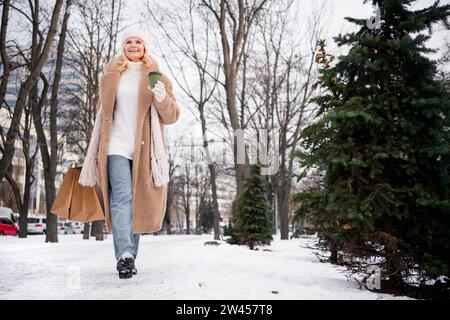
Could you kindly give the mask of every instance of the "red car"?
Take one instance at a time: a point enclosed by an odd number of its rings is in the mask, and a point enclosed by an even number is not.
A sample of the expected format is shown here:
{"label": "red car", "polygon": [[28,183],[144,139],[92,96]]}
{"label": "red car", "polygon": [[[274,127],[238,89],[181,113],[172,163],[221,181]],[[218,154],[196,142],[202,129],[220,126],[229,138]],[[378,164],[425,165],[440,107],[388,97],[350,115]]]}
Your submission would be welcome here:
{"label": "red car", "polygon": [[10,235],[15,236],[18,234],[19,230],[17,226],[9,219],[4,217],[1,217],[0,220],[0,235]]}

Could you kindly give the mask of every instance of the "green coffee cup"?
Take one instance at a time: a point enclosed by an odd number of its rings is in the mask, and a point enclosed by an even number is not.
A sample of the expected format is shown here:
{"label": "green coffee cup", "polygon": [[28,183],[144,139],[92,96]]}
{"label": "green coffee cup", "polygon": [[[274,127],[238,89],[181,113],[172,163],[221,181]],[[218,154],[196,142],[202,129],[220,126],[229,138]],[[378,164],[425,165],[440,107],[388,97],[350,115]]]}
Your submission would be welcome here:
{"label": "green coffee cup", "polygon": [[149,84],[151,89],[153,89],[158,81],[159,80],[161,79],[162,74],[160,72],[154,71],[155,72],[151,72],[148,74],[148,78]]}

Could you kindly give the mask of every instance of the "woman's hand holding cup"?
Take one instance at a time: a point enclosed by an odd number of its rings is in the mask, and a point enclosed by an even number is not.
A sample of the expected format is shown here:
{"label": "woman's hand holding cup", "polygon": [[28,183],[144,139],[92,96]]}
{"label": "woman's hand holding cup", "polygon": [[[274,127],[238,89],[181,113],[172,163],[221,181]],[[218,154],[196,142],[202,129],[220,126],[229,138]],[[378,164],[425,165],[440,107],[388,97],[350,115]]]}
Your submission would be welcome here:
{"label": "woman's hand holding cup", "polygon": [[166,92],[164,83],[160,80],[161,78],[161,73],[157,72],[150,72],[148,75],[149,84],[148,87],[149,90],[153,91],[155,98],[158,102],[162,102],[165,98],[167,94]]}
{"label": "woman's hand holding cup", "polygon": [[155,98],[157,101],[158,102],[162,102],[165,98],[167,94],[164,83],[160,80],[159,80],[156,84],[153,90],[155,97]]}

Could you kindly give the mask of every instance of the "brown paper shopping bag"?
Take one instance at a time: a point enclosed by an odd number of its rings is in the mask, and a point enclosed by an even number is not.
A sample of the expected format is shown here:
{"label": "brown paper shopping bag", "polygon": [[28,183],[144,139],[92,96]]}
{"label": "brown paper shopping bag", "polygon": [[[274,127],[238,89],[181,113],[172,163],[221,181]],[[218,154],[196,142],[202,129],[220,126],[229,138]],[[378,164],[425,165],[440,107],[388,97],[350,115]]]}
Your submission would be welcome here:
{"label": "brown paper shopping bag", "polygon": [[73,221],[88,222],[104,219],[103,209],[98,196],[96,189],[93,187],[86,187],[79,184],[78,181],[81,170],[81,169],[76,171],[75,175],[77,183],[74,184],[73,190],[72,203],[69,216],[69,219]]}
{"label": "brown paper shopping bag", "polygon": [[78,181],[82,167],[77,167],[69,169],[58,192],[53,205],[51,211],[56,214],[61,218],[73,221],[88,222],[105,219],[103,204],[101,202],[101,195],[98,187],[86,187],[79,184]]}
{"label": "brown paper shopping bag", "polygon": [[50,211],[55,214],[56,214],[62,219],[68,219],[71,203],[75,178],[76,168],[70,168],[65,175],[62,183],[53,203],[52,207]]}

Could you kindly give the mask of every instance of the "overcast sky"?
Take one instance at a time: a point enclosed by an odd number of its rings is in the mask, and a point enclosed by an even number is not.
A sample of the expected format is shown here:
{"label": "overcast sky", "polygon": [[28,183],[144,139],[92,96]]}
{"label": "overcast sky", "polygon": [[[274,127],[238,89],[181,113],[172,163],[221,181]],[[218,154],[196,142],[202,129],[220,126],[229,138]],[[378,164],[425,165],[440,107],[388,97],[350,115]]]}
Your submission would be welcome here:
{"label": "overcast sky", "polygon": [[[343,53],[343,49],[337,49],[333,42],[332,38],[340,33],[344,33],[358,29],[355,25],[346,21],[343,17],[366,18],[374,15],[375,10],[370,1],[364,4],[362,0],[324,0],[327,4],[327,10],[326,14],[322,19],[327,31],[326,35],[328,51],[337,54]],[[171,132],[170,136],[174,138],[177,136],[187,136],[186,127],[191,131],[199,131],[199,124],[194,119],[193,115],[188,109],[181,91],[174,82],[176,96],[179,100],[182,111],[182,116],[176,124],[168,127]],[[125,16],[127,25],[139,20],[140,14],[143,10],[142,4],[147,0],[125,0]],[[317,6],[317,3],[323,0],[295,0],[299,25],[303,22],[312,11],[313,6]],[[437,49],[441,49],[445,39],[450,42],[450,33],[442,27],[437,27],[431,39],[427,46]],[[432,5],[435,0],[418,0],[413,4],[412,8],[416,10]],[[163,72],[169,73],[169,69],[165,64],[162,58],[156,52],[151,52],[157,57]],[[185,0],[170,0],[166,1],[156,0],[149,0],[152,2],[170,6],[179,1]],[[10,30],[13,34],[18,29],[15,20]],[[445,4],[450,3],[450,0],[441,0],[441,4]],[[150,46],[152,46],[152,38],[149,36]],[[144,23],[143,28],[147,27]]]}
{"label": "overcast sky", "polygon": [[[343,17],[366,18],[374,15],[375,10],[370,1],[364,4],[362,0],[323,0],[328,3],[328,14],[326,19],[329,20],[329,36],[330,38],[339,34],[340,33],[344,33],[355,29],[355,26],[351,23],[347,22]],[[137,16],[138,16],[142,9],[143,0],[126,0],[126,14],[131,20]],[[298,10],[300,19],[308,15],[311,10],[313,4],[322,0],[295,0]],[[439,48],[444,38],[450,39],[448,30],[439,30],[434,32],[433,36],[429,44],[434,47]],[[418,0],[413,3],[412,8],[416,10],[432,5],[435,0]],[[449,4],[450,0],[440,0],[441,4]],[[161,0],[149,0],[157,3],[161,3]],[[169,4],[180,0],[169,0],[168,3]]]}
{"label": "overcast sky", "polygon": [[[344,33],[358,29],[358,27],[344,19],[344,17],[367,18],[375,14],[375,9],[371,4],[371,0],[364,4],[362,0],[325,0],[327,3],[327,11],[325,17],[323,18],[328,31],[326,35],[328,50],[338,54],[343,53],[341,49],[336,48],[332,40],[332,38],[340,33]],[[182,105],[183,112],[179,122],[173,126],[169,126],[170,136],[187,135],[186,127],[193,131],[192,125],[196,123],[191,113],[186,109],[186,105]],[[450,40],[449,32],[441,27],[437,28],[428,44],[431,48],[440,49],[445,39]],[[301,20],[306,18],[312,10],[312,6],[317,4],[318,0],[296,0],[296,4],[298,12],[299,25]],[[132,21],[138,16],[142,10],[142,0],[126,0],[127,6],[126,15]],[[413,4],[412,8],[416,10],[432,5],[435,0],[418,0]],[[159,59],[162,71],[167,73],[168,69],[164,64],[162,58],[155,55]],[[180,0],[172,0],[164,3],[169,5]],[[441,0],[441,4],[449,3],[450,0]],[[161,3],[160,0],[150,0],[157,2]],[[175,88],[178,93],[182,91]]]}

